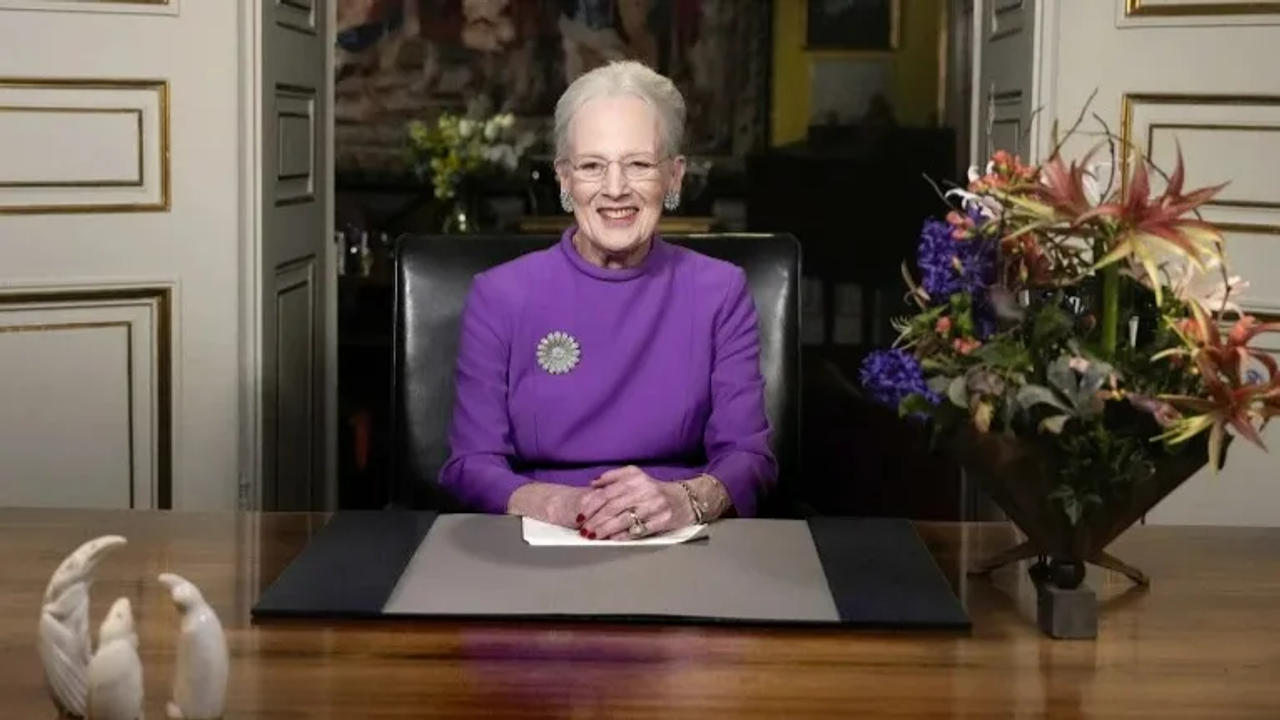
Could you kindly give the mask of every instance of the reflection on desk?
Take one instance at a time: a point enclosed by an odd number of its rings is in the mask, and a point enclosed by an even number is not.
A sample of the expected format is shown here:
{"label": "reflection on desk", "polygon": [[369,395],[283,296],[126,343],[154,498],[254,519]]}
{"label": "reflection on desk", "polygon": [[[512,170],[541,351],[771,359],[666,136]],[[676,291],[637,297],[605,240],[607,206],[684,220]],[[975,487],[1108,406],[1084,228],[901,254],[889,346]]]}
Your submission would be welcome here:
{"label": "reflection on desk", "polygon": [[1034,627],[1034,594],[1020,569],[1003,570],[991,582],[964,578],[960,568],[1014,540],[1008,525],[918,524],[918,529],[966,604],[974,624],[972,635],[714,627],[476,622],[354,622],[278,621],[250,624],[249,610],[257,597],[323,524],[326,516],[311,514],[197,514],[118,511],[0,510],[0,542],[9,560],[0,566],[0,694],[5,718],[52,717],[35,648],[35,625],[44,584],[62,557],[86,538],[108,533],[124,534],[130,542],[98,567],[90,624],[95,628],[113,599],[125,595],[134,602],[145,672],[148,717],[162,717],[173,665],[177,617],[154,576],[173,570],[199,585],[226,625],[232,659],[227,718],[414,716],[770,717],[839,716],[1139,717],[1182,718],[1275,717],[1280,698],[1280,529],[1135,527],[1115,544],[1115,552],[1151,573],[1150,591],[1133,590],[1127,580],[1098,571],[1090,577],[1103,603],[1097,642],[1045,640]]}

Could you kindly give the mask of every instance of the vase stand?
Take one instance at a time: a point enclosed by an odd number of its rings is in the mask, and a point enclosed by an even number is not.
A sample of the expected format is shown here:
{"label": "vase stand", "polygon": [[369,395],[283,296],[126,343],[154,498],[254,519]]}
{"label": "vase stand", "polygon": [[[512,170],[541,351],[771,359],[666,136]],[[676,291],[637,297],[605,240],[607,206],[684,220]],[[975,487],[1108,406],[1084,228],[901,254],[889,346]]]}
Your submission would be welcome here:
{"label": "vase stand", "polygon": [[[988,576],[995,570],[1008,564],[1049,554],[1039,549],[1032,541],[1028,540],[998,553],[983,561],[967,573],[971,576],[979,577]],[[1128,564],[1105,551],[1101,551],[1086,559],[1088,563],[1122,574],[1139,586],[1146,587],[1150,584],[1149,577],[1139,569]]]}

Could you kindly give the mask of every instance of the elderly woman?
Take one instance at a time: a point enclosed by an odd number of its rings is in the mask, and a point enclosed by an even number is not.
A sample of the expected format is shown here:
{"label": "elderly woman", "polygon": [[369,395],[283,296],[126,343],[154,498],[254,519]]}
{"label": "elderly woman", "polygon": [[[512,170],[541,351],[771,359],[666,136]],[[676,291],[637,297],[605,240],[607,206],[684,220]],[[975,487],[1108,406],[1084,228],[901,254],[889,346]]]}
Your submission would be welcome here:
{"label": "elderly woman", "polygon": [[578,77],[559,99],[555,112],[556,163],[563,207],[575,217],[558,244],[481,273],[474,280],[463,315],[456,378],[457,391],[450,433],[451,456],[441,471],[441,484],[472,510],[526,516],[572,528],[590,539],[628,539],[733,515],[750,517],[777,480],[763,398],[756,311],[741,268],[662,241],[655,231],[663,208],[676,208],[686,160],[679,153],[685,118],[684,100],[669,79],[631,61],[611,63]]}

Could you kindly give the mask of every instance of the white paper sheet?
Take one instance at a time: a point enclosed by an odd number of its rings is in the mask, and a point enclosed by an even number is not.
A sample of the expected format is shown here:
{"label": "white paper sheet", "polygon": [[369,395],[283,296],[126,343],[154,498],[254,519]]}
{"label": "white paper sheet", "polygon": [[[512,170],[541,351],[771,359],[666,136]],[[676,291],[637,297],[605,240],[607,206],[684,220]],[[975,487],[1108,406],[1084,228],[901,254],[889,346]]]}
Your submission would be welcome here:
{"label": "white paper sheet", "polygon": [[531,546],[549,546],[613,547],[669,545],[679,544],[706,536],[707,524],[699,524],[635,540],[591,540],[580,536],[576,530],[551,524],[524,516],[522,520],[522,532],[524,541]]}

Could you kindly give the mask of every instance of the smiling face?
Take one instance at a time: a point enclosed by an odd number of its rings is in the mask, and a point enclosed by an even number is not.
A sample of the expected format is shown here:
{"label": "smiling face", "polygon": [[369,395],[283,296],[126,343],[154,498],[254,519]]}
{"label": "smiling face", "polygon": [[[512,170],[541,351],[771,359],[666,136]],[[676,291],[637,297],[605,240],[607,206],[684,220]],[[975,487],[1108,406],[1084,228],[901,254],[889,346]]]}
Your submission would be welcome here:
{"label": "smiling face", "polygon": [[667,158],[664,153],[658,115],[649,104],[635,96],[624,95],[590,99],[574,113],[568,132],[568,155],[557,165],[561,186],[571,197],[578,228],[578,242],[588,246],[580,248],[610,259],[642,257],[661,215],[663,199],[669,189],[678,192],[684,169],[684,157]]}

